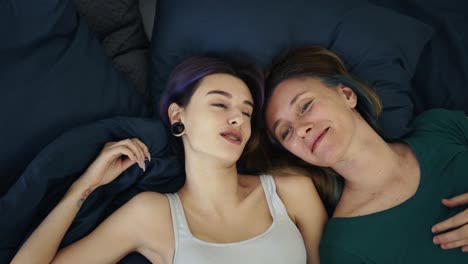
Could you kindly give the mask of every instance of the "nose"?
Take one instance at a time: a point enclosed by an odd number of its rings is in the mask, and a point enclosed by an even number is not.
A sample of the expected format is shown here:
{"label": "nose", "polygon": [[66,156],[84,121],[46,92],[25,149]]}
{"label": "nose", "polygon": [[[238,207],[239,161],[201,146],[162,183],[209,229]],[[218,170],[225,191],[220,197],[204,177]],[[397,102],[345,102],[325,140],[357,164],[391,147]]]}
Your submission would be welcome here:
{"label": "nose", "polygon": [[308,136],[311,132],[313,127],[313,124],[309,123],[304,123],[306,124],[301,124],[296,127],[296,133],[298,137],[304,138]]}
{"label": "nose", "polygon": [[243,115],[241,111],[233,111],[233,112],[229,118],[228,119],[228,123],[232,126],[233,126],[237,127],[242,125],[244,121]]}

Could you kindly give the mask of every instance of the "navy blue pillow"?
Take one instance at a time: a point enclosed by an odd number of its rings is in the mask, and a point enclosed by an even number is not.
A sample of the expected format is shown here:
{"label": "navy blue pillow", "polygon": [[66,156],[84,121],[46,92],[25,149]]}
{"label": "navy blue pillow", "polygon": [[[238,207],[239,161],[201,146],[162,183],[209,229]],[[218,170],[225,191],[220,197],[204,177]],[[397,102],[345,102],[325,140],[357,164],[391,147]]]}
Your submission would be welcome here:
{"label": "navy blue pillow", "polygon": [[1,89],[0,102],[0,195],[8,188],[21,173],[25,167],[42,148],[63,132],[71,128],[94,120],[117,115],[142,116],[145,112],[143,98],[126,79],[115,70],[93,34],[83,20],[79,17],[72,1],[68,0],[29,1],[23,0],[6,0],[0,2],[0,85]]}
{"label": "navy blue pillow", "polygon": [[171,69],[188,56],[205,53],[239,51],[253,57],[266,69],[274,57],[285,48],[311,44],[320,45],[333,50],[341,56],[353,74],[375,87],[383,102],[384,110],[379,122],[388,137],[400,137],[409,131],[409,124],[413,114],[413,107],[409,94],[411,88],[410,81],[422,49],[432,35],[432,29],[418,21],[383,8],[375,6],[364,0],[316,0],[306,1],[300,0],[280,1],[258,0],[245,1],[189,0],[158,0],[151,44],[152,58],[151,80],[155,109]]}
{"label": "navy blue pillow", "polygon": [[468,115],[468,15],[468,1],[461,0],[457,1],[423,0],[370,0],[377,5],[381,5],[424,22],[436,29],[434,36],[428,44],[423,52],[413,79],[414,90],[413,91],[413,99],[418,113],[431,108],[443,108],[455,110],[462,110]]}

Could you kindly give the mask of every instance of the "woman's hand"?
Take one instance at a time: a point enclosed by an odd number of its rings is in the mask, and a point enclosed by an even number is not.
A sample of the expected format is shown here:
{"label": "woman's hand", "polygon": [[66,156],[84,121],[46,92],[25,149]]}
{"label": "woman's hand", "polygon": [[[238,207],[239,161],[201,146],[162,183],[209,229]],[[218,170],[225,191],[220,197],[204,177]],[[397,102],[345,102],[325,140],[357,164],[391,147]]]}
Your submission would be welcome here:
{"label": "woman's hand", "polygon": [[88,168],[78,181],[93,189],[106,184],[112,181],[120,175],[124,171],[137,162],[139,166],[144,172],[146,168],[145,163],[146,159],[150,160],[150,155],[148,149],[145,144],[136,138],[132,138],[116,142],[110,142],[106,144],[99,155],[95,160]]}
{"label": "woman's hand", "polygon": [[[106,144],[99,155],[80,178],[75,182],[62,199],[29,237],[13,259],[12,263],[51,263],[55,257],[61,242],[66,232],[72,223],[83,202],[90,193],[96,188],[112,181],[133,164],[138,163],[141,169],[145,170],[145,159],[150,159],[150,155],[146,146],[139,140],[134,138],[124,140],[117,142],[110,142]],[[121,157],[126,155],[128,158]]]}
{"label": "woman's hand", "polygon": [[[468,209],[465,210],[452,217],[445,220],[437,224],[432,227],[432,231],[434,234],[446,231],[451,229],[451,231],[441,234],[436,235],[433,239],[434,244],[440,244],[441,248],[444,249],[460,248],[464,252],[468,252]],[[460,206],[464,205],[468,205],[468,193],[456,196],[449,199],[443,199],[442,202],[445,206],[452,207]]]}

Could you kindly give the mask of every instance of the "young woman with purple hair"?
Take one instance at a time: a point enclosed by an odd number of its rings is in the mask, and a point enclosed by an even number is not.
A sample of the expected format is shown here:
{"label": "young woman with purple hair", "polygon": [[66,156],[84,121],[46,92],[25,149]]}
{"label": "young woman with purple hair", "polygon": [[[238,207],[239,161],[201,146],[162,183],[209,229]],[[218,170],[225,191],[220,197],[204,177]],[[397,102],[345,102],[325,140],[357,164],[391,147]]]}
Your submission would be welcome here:
{"label": "young woman with purple hair", "polygon": [[206,57],[196,57],[188,60],[176,67],[169,80],[167,89],[161,100],[160,117],[177,139],[185,165],[186,182],[178,192],[173,194],[164,194],[153,192],[141,192],[114,213],[86,237],[67,247],[58,251],[59,244],[79,209],[80,205],[94,189],[113,180],[129,167],[136,163],[144,170],[146,159],[150,159],[146,145],[138,139],[130,139],[106,144],[101,153],[82,176],[74,183],[62,200],[28,239],[14,258],[13,263],[103,263],[116,262],[130,252],[137,251],[154,263],[302,263],[319,263],[318,245],[327,215],[310,177],[296,175],[239,175],[236,164],[251,136],[252,128],[259,120],[263,99],[263,75],[254,65],[240,61]]}

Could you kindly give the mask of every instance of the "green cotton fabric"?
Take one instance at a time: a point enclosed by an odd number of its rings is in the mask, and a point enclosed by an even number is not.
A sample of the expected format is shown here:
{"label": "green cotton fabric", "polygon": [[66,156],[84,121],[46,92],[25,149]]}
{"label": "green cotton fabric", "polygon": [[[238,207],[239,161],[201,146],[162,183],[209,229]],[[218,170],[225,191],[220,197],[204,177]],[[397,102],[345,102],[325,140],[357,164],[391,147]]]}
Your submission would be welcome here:
{"label": "green cotton fabric", "polygon": [[422,263],[426,264],[437,263],[449,264],[454,263],[468,263],[468,253],[461,252],[460,248],[448,250],[443,250],[432,242],[434,236],[430,230],[433,225],[467,209],[467,205],[454,208],[448,208],[441,204],[441,198],[447,198],[468,192],[468,121],[463,112],[458,112],[439,109],[435,109],[426,112],[417,117],[413,123],[414,131],[403,140],[412,148],[419,162],[421,174],[420,181],[416,194],[400,204],[392,208],[368,215],[346,218],[332,218],[326,225],[320,247],[321,263]]}

